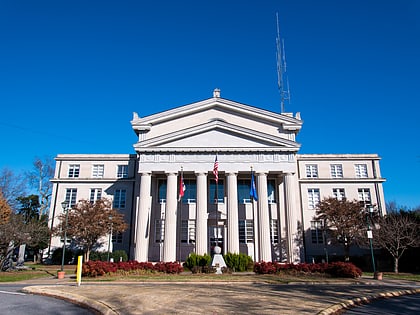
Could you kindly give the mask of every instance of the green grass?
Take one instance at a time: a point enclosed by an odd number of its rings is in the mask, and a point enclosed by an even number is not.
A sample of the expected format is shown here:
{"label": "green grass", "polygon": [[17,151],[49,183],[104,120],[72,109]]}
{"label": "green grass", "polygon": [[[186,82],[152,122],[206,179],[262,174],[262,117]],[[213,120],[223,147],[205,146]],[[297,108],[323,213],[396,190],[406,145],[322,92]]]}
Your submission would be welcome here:
{"label": "green grass", "polygon": [[[61,266],[53,265],[44,265],[28,263],[24,263],[27,269],[15,270],[4,272],[0,272],[0,282],[12,282],[23,281],[32,279],[43,278],[49,277],[57,275],[57,271],[61,269]],[[74,274],[75,266],[64,266],[64,271],[68,274]]]}
{"label": "green grass", "polygon": [[[399,273],[387,272],[383,272],[383,279],[405,280],[412,281],[416,281],[420,282],[420,274],[416,273]],[[363,276],[368,277],[372,277],[373,279],[373,272],[363,272]]]}

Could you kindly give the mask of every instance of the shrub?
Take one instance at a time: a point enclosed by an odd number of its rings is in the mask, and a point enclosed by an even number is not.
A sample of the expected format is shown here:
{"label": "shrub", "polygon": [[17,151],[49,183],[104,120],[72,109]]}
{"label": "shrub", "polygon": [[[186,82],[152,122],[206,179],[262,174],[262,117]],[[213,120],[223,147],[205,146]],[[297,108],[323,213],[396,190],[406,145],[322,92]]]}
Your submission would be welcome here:
{"label": "shrub", "polygon": [[[210,265],[211,261],[211,256],[207,254],[202,255],[198,255],[194,253],[190,253],[185,262],[184,261],[184,266],[193,272],[195,271],[199,272],[199,270],[203,268],[202,267]],[[195,267],[200,267],[198,268],[193,268]]]}
{"label": "shrub", "polygon": [[228,268],[234,271],[242,272],[245,271],[249,271],[253,270],[253,261],[251,257],[247,255],[242,253],[238,254],[232,253],[225,253],[224,258],[225,262]]}
{"label": "shrub", "polygon": [[279,274],[283,273],[290,274],[323,274],[328,275],[334,277],[353,278],[357,278],[362,275],[362,271],[357,267],[351,263],[339,262],[335,262],[328,264],[325,263],[311,264],[304,263],[300,264],[284,264],[276,262],[260,262],[254,264],[254,272],[258,274]]}

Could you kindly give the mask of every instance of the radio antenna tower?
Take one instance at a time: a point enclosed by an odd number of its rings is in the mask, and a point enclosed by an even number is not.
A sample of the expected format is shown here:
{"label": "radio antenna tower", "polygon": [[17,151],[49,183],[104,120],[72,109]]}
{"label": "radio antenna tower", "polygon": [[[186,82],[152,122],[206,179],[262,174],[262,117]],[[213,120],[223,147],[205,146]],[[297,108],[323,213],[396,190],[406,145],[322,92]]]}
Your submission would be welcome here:
{"label": "radio antenna tower", "polygon": [[289,83],[286,71],[287,70],[285,54],[284,45],[284,40],[281,40],[280,35],[279,23],[278,12],[276,14],[277,28],[276,47],[277,51],[276,55],[277,63],[278,87],[280,95],[280,99],[281,113],[285,113],[285,102],[290,103],[290,96]]}

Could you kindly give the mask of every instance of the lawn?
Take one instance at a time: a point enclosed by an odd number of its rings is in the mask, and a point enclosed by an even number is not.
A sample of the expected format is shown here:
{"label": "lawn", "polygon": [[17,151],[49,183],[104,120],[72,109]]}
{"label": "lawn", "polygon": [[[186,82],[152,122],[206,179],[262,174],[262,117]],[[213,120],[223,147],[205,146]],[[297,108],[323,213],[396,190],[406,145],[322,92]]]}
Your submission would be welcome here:
{"label": "lawn", "polygon": [[[212,274],[193,274],[186,272],[178,275],[162,274],[126,275],[107,275],[95,278],[83,278],[83,281],[117,281],[121,280],[130,281],[159,281],[178,282],[176,281],[189,282],[203,281],[207,282],[226,281],[232,282],[243,281],[257,282],[274,283],[307,282],[330,282],[341,281],[342,279],[324,277],[313,275],[298,276],[288,275],[257,275],[253,273],[246,273],[224,274],[220,275]],[[39,278],[53,277],[57,276],[57,271],[61,269],[61,265],[44,265],[29,263],[25,263],[26,269],[7,272],[0,272],[0,282],[13,282]],[[395,274],[393,273],[383,273],[383,279],[396,279],[416,281],[420,281],[420,274],[404,273]],[[64,270],[67,275],[75,275],[76,265],[65,265]],[[373,277],[373,273],[363,273],[363,276]],[[357,279],[346,279],[346,281],[357,281]]]}

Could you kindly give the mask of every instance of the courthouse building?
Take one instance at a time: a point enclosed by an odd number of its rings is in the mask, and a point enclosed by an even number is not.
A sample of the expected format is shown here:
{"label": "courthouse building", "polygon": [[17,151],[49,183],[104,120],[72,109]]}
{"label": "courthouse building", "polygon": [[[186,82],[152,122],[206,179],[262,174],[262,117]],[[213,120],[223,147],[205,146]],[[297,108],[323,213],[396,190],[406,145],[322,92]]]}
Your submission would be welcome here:
{"label": "courthouse building", "polygon": [[[383,213],[385,205],[379,162],[380,158],[377,154],[299,154],[300,144],[295,140],[303,124],[299,114],[277,113],[222,98],[217,88],[211,98],[144,117],[134,113],[131,125],[138,138],[134,146],[135,154],[59,154],[56,158],[56,169],[53,181],[53,193],[49,217],[51,226],[58,224],[58,216],[63,213],[61,202],[65,200],[72,206],[80,199],[95,200],[104,196],[112,199],[114,207],[124,214],[129,230],[111,237],[113,250],[125,250],[131,259],[139,261],[184,261],[191,251],[200,254],[211,253],[217,243],[224,253],[245,253],[257,261],[285,261],[290,262],[309,261],[324,256],[326,248],[322,222],[315,220],[315,207],[321,199],[332,196],[369,202]],[[51,248],[62,247],[59,237],[52,239]],[[103,249],[108,249],[107,236]]]}

